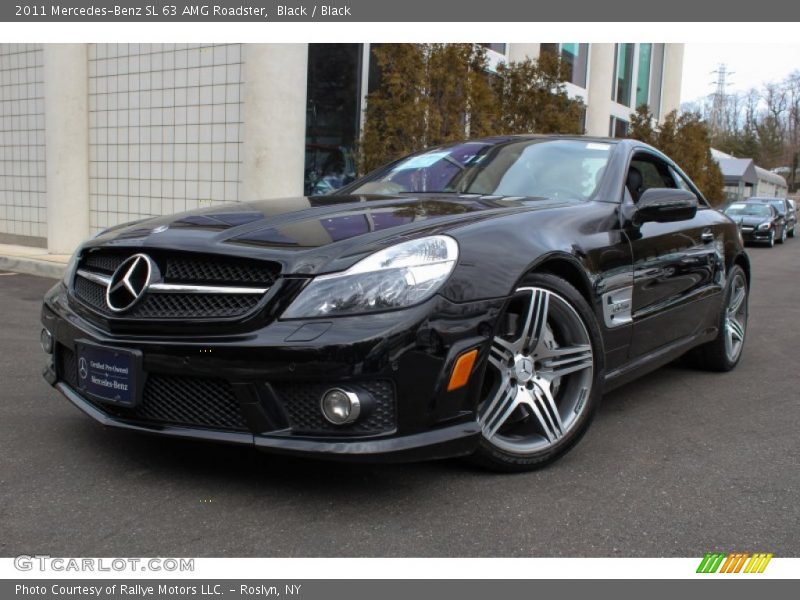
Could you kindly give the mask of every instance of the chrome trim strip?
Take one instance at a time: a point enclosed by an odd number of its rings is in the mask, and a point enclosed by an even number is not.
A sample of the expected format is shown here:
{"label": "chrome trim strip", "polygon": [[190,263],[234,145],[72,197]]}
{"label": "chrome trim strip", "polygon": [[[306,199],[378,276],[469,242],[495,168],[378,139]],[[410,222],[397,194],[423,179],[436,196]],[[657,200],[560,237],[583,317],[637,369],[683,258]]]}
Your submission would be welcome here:
{"label": "chrome trim strip", "polygon": [[180,284],[154,283],[148,287],[148,292],[159,293],[220,294],[263,294],[270,289],[268,288],[236,287],[228,286],[216,286],[198,285]]}
{"label": "chrome trim strip", "polygon": [[[148,292],[159,293],[177,293],[200,294],[256,294],[261,295],[267,292],[270,288],[237,287],[227,286],[216,286],[162,283],[153,283],[147,289]],[[89,271],[78,269],[77,275],[101,285],[108,286],[112,277]]]}
{"label": "chrome trim strip", "polygon": [[79,269],[76,274],[90,281],[106,286],[110,283],[111,277],[85,270]]}

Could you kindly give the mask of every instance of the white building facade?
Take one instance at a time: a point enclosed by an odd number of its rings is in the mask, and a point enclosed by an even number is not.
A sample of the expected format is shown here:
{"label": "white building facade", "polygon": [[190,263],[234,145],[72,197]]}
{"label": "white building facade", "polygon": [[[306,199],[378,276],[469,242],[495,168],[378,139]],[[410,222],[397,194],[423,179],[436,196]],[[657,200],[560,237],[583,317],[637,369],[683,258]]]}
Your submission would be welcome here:
{"label": "white building facade", "polygon": [[[377,80],[369,44],[0,44],[0,242],[45,247],[52,253],[67,253],[91,234],[118,223],[228,202],[301,195],[347,182],[325,176],[327,165],[336,164],[339,172],[354,172],[352,150],[360,134],[366,95]],[[556,52],[571,65],[567,89],[586,103],[585,133],[598,136],[625,136],[629,117],[637,105],[647,103],[658,120],[679,106],[683,51],[682,44],[530,44],[486,44],[491,61],[537,58],[541,52]]]}

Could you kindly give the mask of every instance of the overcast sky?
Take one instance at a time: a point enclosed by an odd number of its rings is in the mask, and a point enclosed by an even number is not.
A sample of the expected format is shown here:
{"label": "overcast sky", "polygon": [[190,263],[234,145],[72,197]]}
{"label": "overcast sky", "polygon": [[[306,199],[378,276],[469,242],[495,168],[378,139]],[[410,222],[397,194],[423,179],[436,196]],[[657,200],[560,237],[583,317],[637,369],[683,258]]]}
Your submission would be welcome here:
{"label": "overcast sky", "polygon": [[711,83],[717,79],[713,72],[720,63],[725,63],[729,71],[735,72],[727,78],[733,84],[728,86],[729,91],[747,90],[752,87],[760,87],[762,83],[781,80],[794,70],[800,70],[800,44],[737,44],[717,43],[705,44],[687,43],[685,47],[681,102],[693,101],[714,91]]}

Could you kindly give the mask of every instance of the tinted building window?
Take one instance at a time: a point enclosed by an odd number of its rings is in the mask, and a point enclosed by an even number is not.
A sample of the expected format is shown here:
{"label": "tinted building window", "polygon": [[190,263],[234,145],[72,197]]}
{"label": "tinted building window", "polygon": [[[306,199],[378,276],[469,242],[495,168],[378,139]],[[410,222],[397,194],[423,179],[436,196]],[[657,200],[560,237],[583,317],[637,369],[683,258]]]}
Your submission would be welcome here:
{"label": "tinted building window", "polygon": [[629,125],[627,121],[615,117],[611,117],[610,119],[609,136],[615,138],[623,138],[627,137]]}
{"label": "tinted building window", "polygon": [[541,53],[549,53],[560,56],[566,70],[565,81],[581,87],[585,89],[587,82],[588,54],[589,44],[569,43],[562,44],[541,44],[540,49]]}
{"label": "tinted building window", "polygon": [[626,43],[628,44],[617,44],[615,73],[614,100],[619,103],[627,106],[631,106],[631,94],[634,50],[635,44]]}
{"label": "tinted building window", "polygon": [[502,43],[480,43],[477,44],[489,50],[491,50],[500,54],[505,54],[506,48],[506,44]]}
{"label": "tinted building window", "polygon": [[309,44],[309,53],[307,93],[306,152],[304,186],[306,194],[321,194],[334,190],[354,180],[355,176],[354,148],[359,135],[362,44]]}
{"label": "tinted building window", "polygon": [[652,44],[647,43],[639,44],[639,57],[638,64],[636,96],[635,106],[649,105],[650,76],[651,66]]}

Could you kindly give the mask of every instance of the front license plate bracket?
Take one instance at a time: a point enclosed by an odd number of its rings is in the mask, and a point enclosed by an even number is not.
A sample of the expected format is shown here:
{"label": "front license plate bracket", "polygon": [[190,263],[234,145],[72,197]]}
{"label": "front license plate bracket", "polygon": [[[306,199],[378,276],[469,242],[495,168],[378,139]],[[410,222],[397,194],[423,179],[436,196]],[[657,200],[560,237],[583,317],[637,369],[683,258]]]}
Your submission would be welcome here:
{"label": "front license plate bracket", "polygon": [[97,401],[128,408],[133,408],[139,404],[143,386],[142,351],[104,346],[79,339],[76,344],[78,386],[81,391]]}

